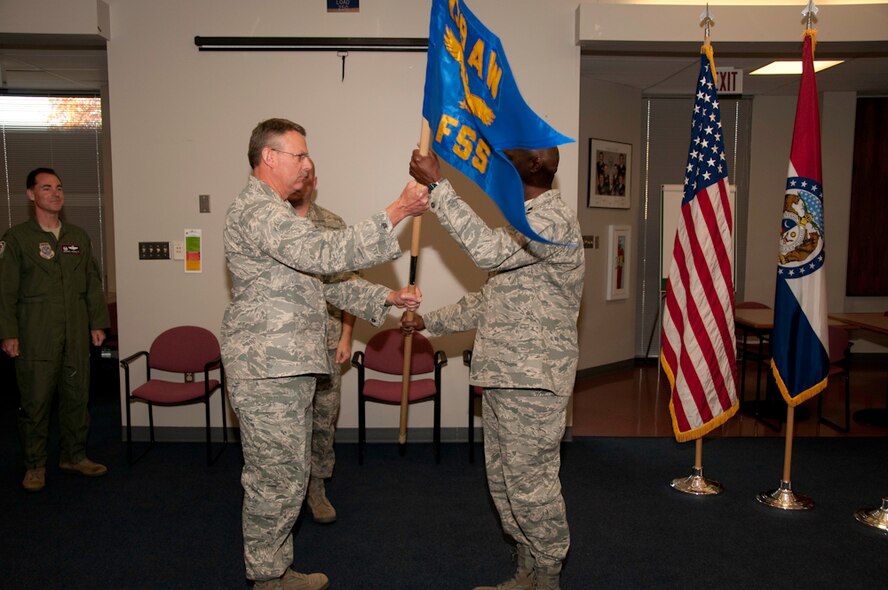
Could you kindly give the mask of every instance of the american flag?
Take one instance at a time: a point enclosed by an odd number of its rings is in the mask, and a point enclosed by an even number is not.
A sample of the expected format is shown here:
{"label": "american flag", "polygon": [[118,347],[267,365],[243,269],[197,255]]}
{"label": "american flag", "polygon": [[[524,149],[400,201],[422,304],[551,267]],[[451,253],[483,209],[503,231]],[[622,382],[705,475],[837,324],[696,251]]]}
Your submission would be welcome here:
{"label": "american flag", "polygon": [[681,213],[675,237],[662,323],[661,364],[670,382],[671,392],[670,408],[675,436],[679,442],[700,438],[729,419],[739,408],[736,387],[736,345],[734,325],[733,253],[732,220],[728,194],[727,168],[718,99],[714,80],[715,68],[710,56],[703,52],[694,102],[691,139],[685,175]]}

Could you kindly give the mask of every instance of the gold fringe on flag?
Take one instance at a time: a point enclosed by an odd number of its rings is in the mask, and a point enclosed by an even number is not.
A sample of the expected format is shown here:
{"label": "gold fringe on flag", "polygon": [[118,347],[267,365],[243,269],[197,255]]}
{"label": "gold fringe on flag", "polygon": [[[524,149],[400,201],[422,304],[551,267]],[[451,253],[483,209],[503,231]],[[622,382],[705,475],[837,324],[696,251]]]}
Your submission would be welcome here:
{"label": "gold fringe on flag", "polygon": [[812,58],[816,48],[816,35],[817,31],[814,29],[806,29],[801,37],[804,38],[810,36],[812,41]]}
{"label": "gold fringe on flag", "polygon": [[701,48],[701,53],[705,53],[710,64],[713,80],[718,81],[714,60],[714,50],[709,42],[709,38],[707,36],[705,44]]}

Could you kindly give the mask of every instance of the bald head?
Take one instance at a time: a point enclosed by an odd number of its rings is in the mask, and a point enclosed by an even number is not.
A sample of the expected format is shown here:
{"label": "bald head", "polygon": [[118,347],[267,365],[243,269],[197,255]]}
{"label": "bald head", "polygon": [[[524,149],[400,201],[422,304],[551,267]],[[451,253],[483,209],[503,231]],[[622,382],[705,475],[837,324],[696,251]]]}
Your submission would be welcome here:
{"label": "bald head", "polygon": [[557,146],[539,149],[510,149],[503,152],[509,159],[518,172],[520,176],[525,189],[525,199],[532,198],[551,189],[559,163],[560,156]]}
{"label": "bald head", "polygon": [[560,160],[560,153],[557,147],[551,147],[549,148],[531,151],[540,159],[541,167],[541,172],[543,172],[549,176],[549,184],[551,185],[558,168]]}

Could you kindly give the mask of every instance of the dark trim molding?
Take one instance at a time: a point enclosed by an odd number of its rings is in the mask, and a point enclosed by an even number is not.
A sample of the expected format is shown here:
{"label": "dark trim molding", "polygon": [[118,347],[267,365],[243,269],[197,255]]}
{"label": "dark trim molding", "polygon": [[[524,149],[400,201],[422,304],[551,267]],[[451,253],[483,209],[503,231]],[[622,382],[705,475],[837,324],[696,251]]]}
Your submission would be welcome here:
{"label": "dark trim molding", "polygon": [[200,51],[358,51],[381,52],[427,52],[428,38],[403,38],[331,37],[327,38],[313,37],[229,37],[195,36],[194,42]]}

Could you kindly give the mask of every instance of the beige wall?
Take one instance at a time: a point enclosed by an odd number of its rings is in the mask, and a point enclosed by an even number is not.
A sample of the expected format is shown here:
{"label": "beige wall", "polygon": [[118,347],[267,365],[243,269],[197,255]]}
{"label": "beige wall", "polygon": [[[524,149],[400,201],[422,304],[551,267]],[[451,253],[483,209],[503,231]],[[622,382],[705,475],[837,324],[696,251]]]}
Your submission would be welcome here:
{"label": "beige wall", "polygon": [[[578,215],[584,235],[598,237],[599,248],[587,248],[585,285],[579,325],[580,331],[580,368],[590,368],[634,358],[636,335],[636,297],[641,293],[637,281],[638,240],[641,235],[637,223],[639,209],[641,205],[639,174],[643,160],[641,125],[641,92],[632,88],[581,78],[580,139],[579,151],[581,163],[578,176]],[[588,208],[586,204],[588,165],[588,138],[597,138],[632,145],[630,180],[630,209]],[[632,229],[630,240],[629,299],[607,301],[608,225],[629,225]]]}

